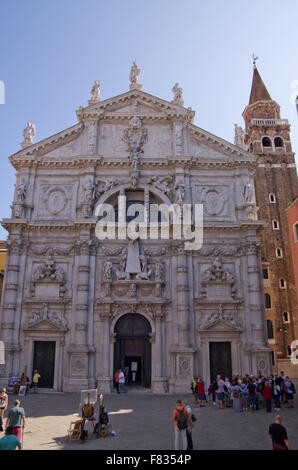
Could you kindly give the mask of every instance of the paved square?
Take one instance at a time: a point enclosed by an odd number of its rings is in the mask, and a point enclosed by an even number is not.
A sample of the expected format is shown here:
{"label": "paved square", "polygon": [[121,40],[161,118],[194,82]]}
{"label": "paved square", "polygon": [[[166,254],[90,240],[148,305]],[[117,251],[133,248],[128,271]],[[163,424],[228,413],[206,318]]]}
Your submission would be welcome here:
{"label": "paved square", "polygon": [[[144,449],[153,450],[174,450],[174,435],[172,414],[177,398],[189,399],[194,413],[197,418],[193,432],[194,449],[203,450],[219,450],[223,449],[236,450],[271,450],[271,441],[267,438],[269,424],[273,422],[276,412],[267,413],[264,408],[252,415],[248,412],[236,413],[230,407],[219,411],[210,401],[205,409],[193,404],[193,399],[191,395],[185,397],[169,395],[154,395],[147,393],[131,393],[119,395],[115,393],[104,397],[104,402],[117,436],[97,439],[91,434],[85,443],[75,442],[68,444],[66,440],[66,433],[71,421],[77,418],[73,415],[78,412],[80,394],[68,394],[40,393],[36,395],[32,394],[20,398],[21,404],[25,409],[27,419],[24,437],[24,449],[29,450],[102,450],[139,450]],[[298,408],[289,409],[283,408],[280,413],[287,431],[292,449],[298,449]],[[11,407],[16,396],[9,395],[9,407]],[[95,410],[98,417],[98,405]]]}

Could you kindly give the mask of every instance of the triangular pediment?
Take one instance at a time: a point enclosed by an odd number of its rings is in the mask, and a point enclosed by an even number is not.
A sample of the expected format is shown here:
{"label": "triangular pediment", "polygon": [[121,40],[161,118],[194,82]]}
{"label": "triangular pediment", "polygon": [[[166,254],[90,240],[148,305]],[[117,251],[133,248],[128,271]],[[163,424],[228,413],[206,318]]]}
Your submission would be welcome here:
{"label": "triangular pediment", "polygon": [[220,320],[215,321],[212,323],[205,325],[202,329],[206,331],[206,330],[219,331],[237,331],[242,330],[236,324],[234,325],[230,322],[226,321],[222,319],[218,319]]}
{"label": "triangular pediment", "polygon": [[33,330],[40,330],[38,331],[47,330],[60,330],[57,325],[49,320],[45,319],[42,319],[42,320],[26,325],[26,329]]}
{"label": "triangular pediment", "polygon": [[133,115],[137,115],[142,118],[143,117],[159,118],[163,117],[168,118],[172,116],[192,123],[194,118],[194,112],[189,107],[188,109],[178,104],[164,100],[139,90],[131,90],[131,91],[103,101],[93,103],[86,107],[82,107],[77,111],[77,115],[80,122],[90,119],[90,117],[106,118],[111,117],[129,117]]}

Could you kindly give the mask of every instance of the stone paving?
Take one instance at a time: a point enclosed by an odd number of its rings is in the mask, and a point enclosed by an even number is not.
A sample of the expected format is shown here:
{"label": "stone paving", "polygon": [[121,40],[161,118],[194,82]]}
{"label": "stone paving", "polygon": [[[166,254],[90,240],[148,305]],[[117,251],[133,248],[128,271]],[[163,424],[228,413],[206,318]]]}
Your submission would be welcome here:
{"label": "stone paving", "polygon": [[[24,449],[31,450],[102,450],[139,450],[143,449],[156,450],[174,450],[174,436],[172,414],[177,398],[189,399],[194,413],[197,418],[193,432],[194,448],[200,450],[271,450],[271,442],[267,436],[269,424],[273,422],[276,412],[267,413],[263,408],[252,415],[248,412],[236,413],[231,408],[217,409],[210,401],[205,409],[193,404],[193,396],[154,395],[147,393],[130,392],[119,395],[115,393],[104,396],[104,402],[117,436],[97,439],[91,434],[85,443],[78,442],[66,443],[66,432],[71,421],[76,418],[80,398],[79,394],[60,394],[48,393],[30,394],[24,397],[20,397],[21,404],[25,409],[27,419],[24,437]],[[290,409],[283,408],[280,413],[287,431],[292,449],[298,449],[298,408]],[[16,396],[9,395],[9,407],[11,407]]]}

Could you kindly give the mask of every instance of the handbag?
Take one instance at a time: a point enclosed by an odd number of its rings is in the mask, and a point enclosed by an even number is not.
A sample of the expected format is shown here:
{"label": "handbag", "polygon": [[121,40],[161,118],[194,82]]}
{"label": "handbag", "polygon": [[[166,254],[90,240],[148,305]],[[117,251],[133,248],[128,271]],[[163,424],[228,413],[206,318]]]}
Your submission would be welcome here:
{"label": "handbag", "polygon": [[191,420],[192,422],[196,422],[197,420],[197,419],[194,414],[191,414]]}

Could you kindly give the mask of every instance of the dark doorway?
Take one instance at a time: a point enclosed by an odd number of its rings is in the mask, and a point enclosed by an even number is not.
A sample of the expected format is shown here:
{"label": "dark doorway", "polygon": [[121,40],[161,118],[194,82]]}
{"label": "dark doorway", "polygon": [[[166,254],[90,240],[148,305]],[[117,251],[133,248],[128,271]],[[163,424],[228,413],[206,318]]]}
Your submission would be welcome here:
{"label": "dark doorway", "polygon": [[230,380],[232,377],[232,372],[231,349],[231,342],[210,342],[209,345],[210,369],[210,375],[212,383],[216,379],[217,375],[221,375],[222,378],[228,377]]}
{"label": "dark doorway", "polygon": [[114,348],[114,373],[121,368],[126,368],[127,372],[128,385],[138,385],[147,388],[151,388],[151,346],[149,333],[152,331],[150,325],[146,318],[139,314],[126,314],[118,320],[115,326],[116,340]]}
{"label": "dark doorway", "polygon": [[34,341],[34,355],[32,377],[35,369],[36,369],[41,377],[38,383],[38,387],[43,388],[53,388],[54,384],[55,355],[55,347],[56,343],[53,341]]}

